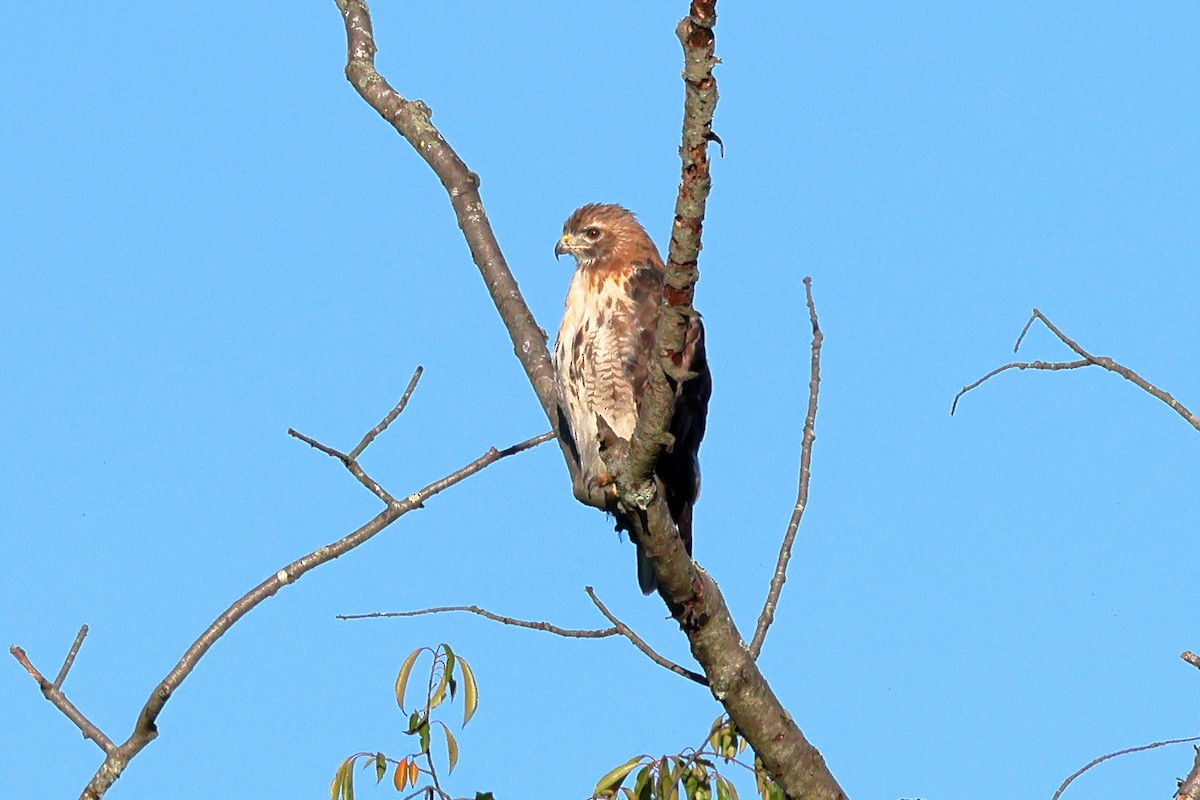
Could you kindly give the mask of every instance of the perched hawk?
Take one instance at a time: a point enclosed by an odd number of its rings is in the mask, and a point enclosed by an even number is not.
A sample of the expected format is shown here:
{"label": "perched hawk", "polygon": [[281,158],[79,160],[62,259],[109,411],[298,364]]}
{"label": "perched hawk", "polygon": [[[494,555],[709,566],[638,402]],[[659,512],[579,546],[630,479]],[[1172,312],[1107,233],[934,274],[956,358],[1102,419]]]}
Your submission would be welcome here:
{"label": "perched hawk", "polygon": [[[604,462],[605,452],[614,446],[613,436],[628,442],[633,434],[652,361],[656,358],[659,310],[664,301],[665,266],[653,242],[631,212],[617,205],[591,204],[577,209],[566,221],[554,254],[572,254],[577,265],[566,299],[564,316],[553,352],[563,434],[568,436],[585,481],[594,486],[610,483],[613,475]],[[700,317],[690,317],[680,367],[695,376],[675,384],[675,403],[668,431],[675,439],[658,457],[655,472],[688,554],[692,553],[692,509],[700,490],[698,450],[703,437],[711,385]],[[638,545],[638,580],[644,594],[656,589],[655,574]],[[618,529],[630,527],[618,515]]]}

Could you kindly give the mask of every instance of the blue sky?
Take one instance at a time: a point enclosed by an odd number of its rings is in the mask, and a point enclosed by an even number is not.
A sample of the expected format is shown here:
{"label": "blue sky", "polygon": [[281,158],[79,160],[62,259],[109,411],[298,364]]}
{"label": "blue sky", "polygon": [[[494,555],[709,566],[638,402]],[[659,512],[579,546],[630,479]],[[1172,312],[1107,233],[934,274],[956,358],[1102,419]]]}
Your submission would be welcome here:
{"label": "blue sky", "polygon": [[[780,612],[760,663],[776,690],[853,798],[1048,797],[1065,776],[1099,753],[1200,732],[1200,676],[1176,654],[1198,646],[1192,567],[1200,556],[1197,434],[1169,409],[1109,373],[1004,374],[947,413],[956,390],[1011,356],[1011,343],[1034,305],[1091,350],[1119,359],[1196,409],[1200,222],[1200,15],[1188,4],[759,3],[720,8],[717,130],[727,147],[715,170],[696,304],[705,313],[714,383],[695,548],[749,636],[794,498],[809,348],[801,278],[811,274],[826,339],[812,494]],[[483,453],[546,429],[434,175],[343,80],[344,32],[332,1],[270,8],[219,1],[200,5],[64,3],[6,17],[0,88],[0,266],[0,437],[0,635],[53,674],[81,622],[92,629],[65,689],[112,737],[124,740],[149,692],[218,612],[281,565],[353,530],[378,506],[337,464],[285,436],[288,426],[347,449],[396,401],[417,363],[427,372],[407,412],[366,454],[365,467],[395,494],[406,494]],[[599,514],[573,503],[559,452],[549,445],[491,468],[268,601],[222,639],[164,710],[159,735],[109,794],[113,799],[322,796],[340,758],[358,750],[404,751],[390,683],[409,650],[446,640],[472,661],[482,696],[450,788],[511,798],[586,797],[598,776],[636,752],[664,753],[698,742],[719,710],[706,691],[661,670],[623,641],[568,641],[461,616],[350,623],[335,614],[465,603],[571,627],[604,626],[581,588],[586,585],[668,657],[687,663],[686,644],[657,602],[636,591],[633,551]],[[550,253],[564,217],[585,201],[622,202],[665,244],[677,180],[681,53],[672,31],[685,3],[604,4],[377,3],[378,66],[399,90],[434,107],[434,120],[474,171],[509,262],[543,327],[555,329],[570,268]],[[0,770],[13,797],[75,797],[101,760],[11,660],[0,672]],[[1069,790],[1110,799],[1165,795],[1192,764],[1182,745],[1106,763]],[[1031,359],[1069,356],[1048,333],[1035,327],[1023,351]]]}

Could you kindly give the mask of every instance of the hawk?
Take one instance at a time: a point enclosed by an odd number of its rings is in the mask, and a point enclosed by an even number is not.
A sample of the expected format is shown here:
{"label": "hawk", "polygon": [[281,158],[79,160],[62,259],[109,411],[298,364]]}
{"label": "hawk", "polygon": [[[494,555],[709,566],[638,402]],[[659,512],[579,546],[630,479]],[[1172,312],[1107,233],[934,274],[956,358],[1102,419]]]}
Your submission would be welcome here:
{"label": "hawk", "polygon": [[[631,212],[617,205],[589,204],[574,211],[564,224],[563,233],[555,247],[555,256],[569,254],[577,260],[553,354],[559,400],[560,426],[585,481],[592,487],[612,483],[612,471],[605,465],[605,452],[632,438],[652,362],[658,356],[657,327],[664,296],[666,269],[653,242]],[[668,377],[676,395],[668,431],[674,439],[658,456],[654,472],[689,556],[692,552],[692,509],[700,490],[698,451],[704,434],[711,383],[705,352],[703,327],[699,315],[690,315],[683,349],[676,365],[690,376],[679,382]],[[658,587],[654,572],[637,541],[638,579],[643,593],[650,594]],[[630,527],[618,514],[618,530]]]}

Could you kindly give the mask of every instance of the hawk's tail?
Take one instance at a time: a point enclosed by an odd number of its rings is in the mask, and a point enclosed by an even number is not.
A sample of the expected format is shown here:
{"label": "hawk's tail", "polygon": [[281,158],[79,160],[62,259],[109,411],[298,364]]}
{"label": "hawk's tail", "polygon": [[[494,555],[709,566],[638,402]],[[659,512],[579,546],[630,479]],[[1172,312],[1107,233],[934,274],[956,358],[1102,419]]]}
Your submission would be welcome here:
{"label": "hawk's tail", "polygon": [[656,577],[653,568],[639,543],[637,546],[637,571],[639,587],[644,595],[649,595],[655,592],[658,586]]}
{"label": "hawk's tail", "polygon": [[[644,595],[650,595],[657,590],[658,584],[652,565],[642,549],[641,544],[635,541],[637,560],[637,570],[639,586]],[[689,557],[692,553],[692,503],[683,501],[678,508],[671,508],[681,538]]]}

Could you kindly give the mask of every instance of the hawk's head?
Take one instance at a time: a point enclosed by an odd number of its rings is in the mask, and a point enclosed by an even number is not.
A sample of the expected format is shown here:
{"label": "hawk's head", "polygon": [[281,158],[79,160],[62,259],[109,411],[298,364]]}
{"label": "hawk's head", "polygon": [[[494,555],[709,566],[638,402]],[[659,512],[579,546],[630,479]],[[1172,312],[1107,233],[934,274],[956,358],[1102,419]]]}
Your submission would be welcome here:
{"label": "hawk's head", "polygon": [[636,243],[642,244],[641,240],[649,241],[647,234],[630,211],[618,205],[606,204],[590,204],[581,207],[572,213],[563,226],[563,234],[556,244],[555,251],[556,258],[565,254],[572,255],[581,269],[612,257],[619,248]]}

